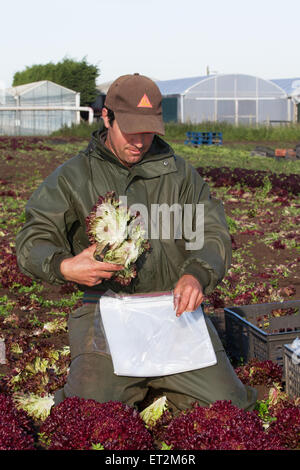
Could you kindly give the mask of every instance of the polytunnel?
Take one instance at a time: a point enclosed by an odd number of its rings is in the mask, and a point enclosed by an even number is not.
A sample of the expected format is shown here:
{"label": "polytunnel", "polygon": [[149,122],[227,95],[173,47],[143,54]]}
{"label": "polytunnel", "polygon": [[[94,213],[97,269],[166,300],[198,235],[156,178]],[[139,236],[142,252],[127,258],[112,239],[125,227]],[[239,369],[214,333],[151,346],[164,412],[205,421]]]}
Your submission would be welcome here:
{"label": "polytunnel", "polygon": [[296,120],[296,102],[280,85],[270,80],[266,80],[255,76],[240,74],[218,74],[206,76],[156,82],[160,89],[163,96],[163,104],[164,120],[169,121],[199,123],[206,121],[224,121],[237,125],[241,125],[292,122]]}
{"label": "polytunnel", "polygon": [[[64,126],[69,126],[80,122],[80,111],[89,111],[92,115],[92,108],[80,107],[80,93],[74,91],[50,81],[45,80],[26,84],[5,89],[2,92],[0,102],[0,135],[48,135]],[[93,115],[90,120],[92,122]]]}

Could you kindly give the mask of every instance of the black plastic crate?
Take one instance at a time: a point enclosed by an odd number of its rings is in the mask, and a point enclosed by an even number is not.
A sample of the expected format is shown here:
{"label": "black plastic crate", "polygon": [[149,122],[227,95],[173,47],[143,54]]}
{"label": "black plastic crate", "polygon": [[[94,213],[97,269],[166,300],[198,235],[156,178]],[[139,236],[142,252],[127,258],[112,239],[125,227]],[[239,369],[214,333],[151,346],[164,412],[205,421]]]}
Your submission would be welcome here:
{"label": "black plastic crate", "polygon": [[285,388],[286,392],[291,398],[300,397],[300,351],[298,350],[296,351],[291,348],[292,344],[284,344],[284,358],[285,380]]}
{"label": "black plastic crate", "polygon": [[[224,309],[225,319],[226,341],[226,349],[228,354],[233,361],[246,363],[251,359],[256,358],[261,361],[270,360],[282,366],[284,371],[284,353],[283,348],[285,343],[292,343],[295,338],[300,335],[300,300],[291,301],[268,303],[229,307]],[[273,316],[276,310],[284,310],[287,315],[281,316]],[[291,310],[295,313],[288,314]]]}

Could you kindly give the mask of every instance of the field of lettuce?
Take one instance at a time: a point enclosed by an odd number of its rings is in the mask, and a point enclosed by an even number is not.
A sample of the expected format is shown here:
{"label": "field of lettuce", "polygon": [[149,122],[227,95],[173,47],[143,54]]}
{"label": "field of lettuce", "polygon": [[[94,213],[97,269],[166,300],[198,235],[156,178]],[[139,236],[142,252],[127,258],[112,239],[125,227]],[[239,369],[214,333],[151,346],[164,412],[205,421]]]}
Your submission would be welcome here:
{"label": "field of lettuce", "polygon": [[[243,382],[256,386],[266,386],[266,393],[252,413],[240,410],[226,402],[218,402],[206,409],[196,405],[188,412],[173,416],[164,403],[152,420],[140,413],[149,403],[144,403],[139,411],[117,402],[103,404],[76,398],[67,399],[57,407],[53,408],[53,393],[65,383],[70,361],[67,330],[68,314],[81,304],[82,293],[73,285],[54,286],[34,281],[19,272],[15,254],[15,236],[24,221],[24,207],[30,195],[43,179],[59,165],[86,146],[87,141],[78,137],[55,137],[48,138],[30,137],[0,137],[0,348],[5,344],[5,361],[0,349],[0,450],[30,449],[35,450],[77,449],[114,450],[163,449],[167,450],[242,449],[300,449],[300,398],[286,396],[281,368],[269,361],[240,364],[235,369]],[[189,160],[209,183],[213,195],[223,200],[232,241],[233,256],[231,269],[216,290],[205,299],[206,311],[215,321],[225,345],[223,307],[300,299],[299,265],[300,257],[300,161],[273,163],[266,157],[250,157],[250,146],[245,149],[223,147],[218,149],[187,149],[175,143],[174,148]],[[235,158],[233,165],[230,155]]]}

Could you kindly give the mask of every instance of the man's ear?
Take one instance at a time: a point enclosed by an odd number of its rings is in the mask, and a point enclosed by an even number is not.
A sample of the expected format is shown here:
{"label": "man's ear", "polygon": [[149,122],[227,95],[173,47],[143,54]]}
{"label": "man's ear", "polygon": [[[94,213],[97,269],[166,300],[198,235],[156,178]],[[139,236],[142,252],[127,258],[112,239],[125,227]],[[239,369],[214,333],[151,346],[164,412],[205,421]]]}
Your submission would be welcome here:
{"label": "man's ear", "polygon": [[104,106],[102,109],[102,117],[105,127],[108,128],[110,127],[108,116],[108,111]]}

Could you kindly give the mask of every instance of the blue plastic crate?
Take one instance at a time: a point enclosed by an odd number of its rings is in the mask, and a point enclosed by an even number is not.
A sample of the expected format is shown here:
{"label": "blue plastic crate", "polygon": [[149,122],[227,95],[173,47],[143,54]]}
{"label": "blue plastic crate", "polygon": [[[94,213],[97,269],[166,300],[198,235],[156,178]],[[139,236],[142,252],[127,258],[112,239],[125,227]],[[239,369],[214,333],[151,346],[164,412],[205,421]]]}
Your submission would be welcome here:
{"label": "blue plastic crate", "polygon": [[222,145],[223,141],[223,137],[221,132],[190,132],[190,131],[185,134],[187,138],[184,143],[187,145],[197,146],[202,145]]}

